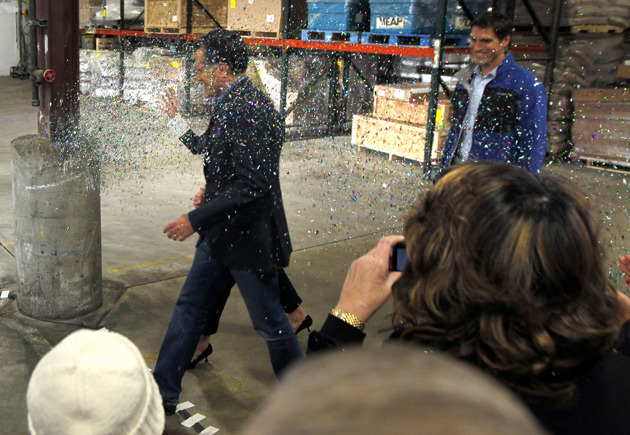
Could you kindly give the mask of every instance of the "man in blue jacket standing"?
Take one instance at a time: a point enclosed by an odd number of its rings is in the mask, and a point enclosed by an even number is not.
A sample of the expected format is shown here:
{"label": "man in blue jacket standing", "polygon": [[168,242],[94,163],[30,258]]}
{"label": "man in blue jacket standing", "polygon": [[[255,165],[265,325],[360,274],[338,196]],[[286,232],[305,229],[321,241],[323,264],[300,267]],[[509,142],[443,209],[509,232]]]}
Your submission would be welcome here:
{"label": "man in blue jacket standing", "polygon": [[472,24],[470,43],[471,64],[456,75],[458,82],[453,97],[453,115],[447,141],[443,150],[439,172],[454,164],[469,160],[479,161],[488,160],[510,163],[534,173],[540,172],[547,147],[547,133],[546,128],[547,104],[545,87],[533,74],[516,64],[508,49],[511,40],[512,22],[507,16],[496,12],[486,12],[475,19]]}
{"label": "man in blue jacket standing", "polygon": [[206,184],[199,207],[172,220],[163,230],[171,240],[182,241],[196,232],[200,235],[193,263],[175,306],[155,367],[154,375],[164,402],[165,413],[171,414],[175,412],[181,390],[182,378],[191,361],[209,314],[219,317],[234,284],[238,285],[255,329],[266,341],[274,373],[278,375],[293,362],[303,357],[292,327],[279,301],[278,269],[288,265],[291,248],[289,233],[280,190],[279,161],[284,138],[283,123],[269,98],[254,86],[245,73],[249,58],[243,41],[237,33],[217,29],[204,36],[196,53],[195,68],[208,96],[216,99],[206,132],[197,136],[180,116],[174,116],[170,126],[189,150],[196,154],[202,154]]}

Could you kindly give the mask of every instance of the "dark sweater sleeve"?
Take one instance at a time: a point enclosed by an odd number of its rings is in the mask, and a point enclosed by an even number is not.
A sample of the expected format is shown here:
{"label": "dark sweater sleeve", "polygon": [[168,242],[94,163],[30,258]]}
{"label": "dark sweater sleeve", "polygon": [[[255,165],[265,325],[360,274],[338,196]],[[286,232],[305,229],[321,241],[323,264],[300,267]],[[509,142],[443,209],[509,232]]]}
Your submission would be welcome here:
{"label": "dark sweater sleeve", "polygon": [[626,356],[630,356],[630,321],[626,321],[622,326],[620,335],[616,347],[617,352],[621,354]]}
{"label": "dark sweater sleeve", "polygon": [[310,333],[308,342],[307,355],[309,355],[329,349],[344,348],[350,346],[361,346],[366,335],[361,331],[353,326],[334,316],[329,314],[325,322],[320,331],[314,331]]}

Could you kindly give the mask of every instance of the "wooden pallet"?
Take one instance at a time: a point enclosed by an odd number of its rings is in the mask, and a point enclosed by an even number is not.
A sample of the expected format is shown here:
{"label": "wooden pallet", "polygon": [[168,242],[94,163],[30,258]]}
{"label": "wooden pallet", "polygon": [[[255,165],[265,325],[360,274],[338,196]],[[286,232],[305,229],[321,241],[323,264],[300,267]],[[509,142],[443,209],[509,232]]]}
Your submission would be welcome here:
{"label": "wooden pallet", "polygon": [[255,31],[241,30],[233,31],[244,37],[260,38],[275,39],[282,39],[282,31],[274,32]]}
{"label": "wooden pallet", "polygon": [[596,156],[578,155],[577,158],[585,163],[586,167],[594,169],[617,173],[621,173],[626,175],[630,174],[630,161],[621,161],[600,156]]}
{"label": "wooden pallet", "polygon": [[[387,150],[383,150],[376,146],[357,146],[357,150],[360,152],[365,152],[369,151],[373,152],[386,154],[388,158],[388,161],[399,160],[401,159],[406,160],[411,160],[420,163],[424,162],[423,158],[417,154],[406,153],[402,152],[392,152]],[[437,167],[440,163],[440,159],[432,159],[430,162],[430,166]]]}
{"label": "wooden pallet", "polygon": [[[183,34],[187,33],[186,27],[155,27],[145,26],[144,33],[167,34]],[[210,31],[215,29],[217,27],[207,27],[209,28],[202,27],[193,27],[191,33],[204,34]]]}
{"label": "wooden pallet", "polygon": [[[366,44],[387,45],[392,46],[429,47],[433,46],[433,35],[413,34],[398,34],[370,33],[361,33],[361,43]],[[444,46],[468,47],[468,43],[469,35],[465,34],[448,34],[444,36]]]}
{"label": "wooden pallet", "polygon": [[354,43],[359,43],[361,32],[342,31],[320,30],[313,30],[305,29],[307,30],[302,30],[301,39],[305,41],[339,42]]}
{"label": "wooden pallet", "polygon": [[118,47],[118,37],[100,37],[95,39],[95,46],[96,50],[101,51],[110,51]]}
{"label": "wooden pallet", "polygon": [[624,33],[624,28],[620,26],[602,25],[580,25],[578,26],[571,26],[571,32],[574,33]]}

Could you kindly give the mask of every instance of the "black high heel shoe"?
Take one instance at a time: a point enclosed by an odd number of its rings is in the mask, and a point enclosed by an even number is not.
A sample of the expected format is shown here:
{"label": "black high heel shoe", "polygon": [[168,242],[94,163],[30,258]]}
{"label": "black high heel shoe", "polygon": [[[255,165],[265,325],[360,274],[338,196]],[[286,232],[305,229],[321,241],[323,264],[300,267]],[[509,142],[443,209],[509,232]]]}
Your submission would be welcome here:
{"label": "black high heel shoe", "polygon": [[313,323],[312,318],[308,314],[295,332],[295,336],[296,335],[303,330],[306,329],[310,332],[310,327],[311,327]]}
{"label": "black high heel shoe", "polygon": [[192,369],[200,362],[201,362],[204,358],[207,363],[208,361],[207,357],[212,354],[213,350],[212,346],[213,345],[209,344],[208,345],[204,351],[196,358],[192,361],[190,363],[188,369]]}

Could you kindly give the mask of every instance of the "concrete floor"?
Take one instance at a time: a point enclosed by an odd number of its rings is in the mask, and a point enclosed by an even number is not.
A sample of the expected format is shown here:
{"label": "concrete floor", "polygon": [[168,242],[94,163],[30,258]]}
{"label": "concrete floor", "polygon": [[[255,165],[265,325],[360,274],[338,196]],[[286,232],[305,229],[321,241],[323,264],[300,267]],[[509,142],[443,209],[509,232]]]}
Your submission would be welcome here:
{"label": "concrete floor", "polygon": [[[195,238],[182,243],[169,241],[161,232],[165,223],[188,210],[194,193],[202,182],[201,163],[166,133],[160,113],[114,100],[104,101],[85,99],[82,103],[82,125],[103,151],[102,222],[104,305],[98,311],[74,320],[55,323],[34,320],[20,314],[14,301],[0,302],[0,434],[26,434],[25,392],[29,376],[40,357],[69,333],[81,327],[103,327],[125,334],[138,346],[152,368],[175,301],[192,258]],[[377,153],[357,153],[347,137],[286,143],[281,162],[281,182],[295,252],[288,273],[304,299],[304,306],[319,326],[335,302],[350,262],[373,246],[381,235],[401,232],[403,217],[427,185],[417,164],[398,160],[392,161]],[[201,424],[218,428],[222,434],[235,433],[276,385],[264,341],[254,332],[238,290],[233,292],[224,312],[219,332],[213,339],[214,353],[209,361],[185,375],[181,400],[194,403],[193,411],[207,416]],[[0,290],[16,292],[11,181],[10,141],[19,136],[36,132],[37,109],[30,106],[30,82],[0,77],[0,229]],[[585,169],[578,162],[548,165],[543,171],[570,178],[581,185],[600,207],[603,225],[601,241],[607,249],[605,258],[612,277],[618,280],[617,257],[630,251],[628,202],[630,175]],[[385,306],[369,324],[367,346],[378,346],[387,335],[389,306]],[[167,417],[167,427],[176,433],[192,434],[196,431],[181,426],[181,416]],[[306,344],[307,333],[298,336],[303,348]]]}

